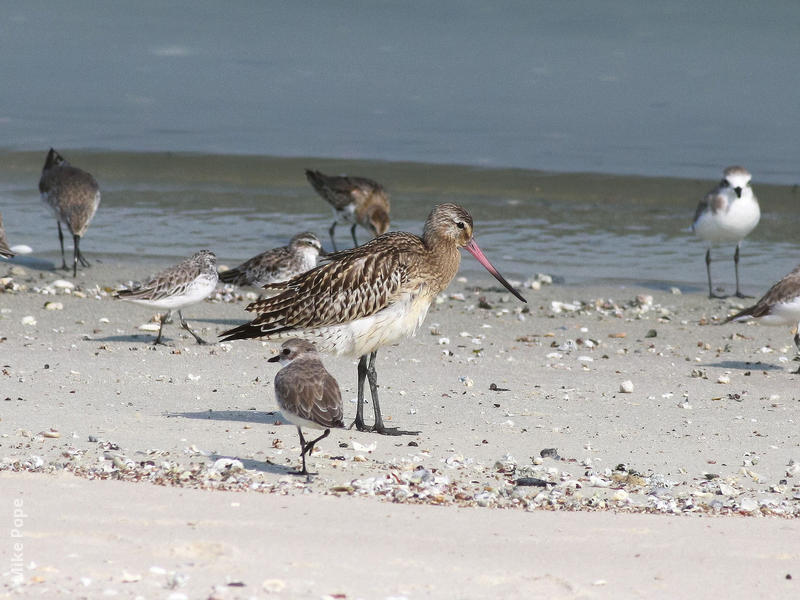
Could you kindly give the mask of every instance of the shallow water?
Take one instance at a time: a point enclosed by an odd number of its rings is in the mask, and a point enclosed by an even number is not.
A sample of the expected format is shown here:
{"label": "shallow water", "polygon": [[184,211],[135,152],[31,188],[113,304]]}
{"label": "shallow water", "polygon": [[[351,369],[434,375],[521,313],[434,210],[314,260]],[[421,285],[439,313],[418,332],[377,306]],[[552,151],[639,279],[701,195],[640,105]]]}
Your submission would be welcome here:
{"label": "shallow water", "polygon": [[[556,275],[568,283],[636,283],[664,289],[675,283],[687,291],[705,289],[704,246],[688,231],[697,202],[716,181],[578,174],[555,174],[515,169],[494,169],[426,164],[181,154],[71,153],[66,158],[95,174],[103,191],[102,204],[80,247],[90,260],[99,255],[132,256],[164,266],[201,248],[209,248],[230,266],[267,248],[285,244],[293,234],[306,229],[316,233],[328,249],[332,212],[305,180],[304,168],[313,167],[329,173],[361,174],[381,181],[392,195],[392,228],[419,233],[431,206],[441,202],[457,202],[471,210],[475,223],[475,237],[489,258],[508,278],[525,279],[538,272]],[[762,221],[743,246],[741,268],[744,290],[758,295],[800,262],[798,189],[754,183],[754,189],[762,205]],[[25,243],[34,248],[34,254],[20,259],[21,264],[33,264],[37,259],[60,260],[55,220],[39,198],[37,184],[45,153],[0,152],[0,204],[10,245]],[[733,291],[733,247],[722,247],[715,255],[725,260],[713,265],[715,282]],[[461,267],[464,275],[487,274],[466,253]],[[341,248],[350,245],[349,229],[339,226],[336,241]],[[366,241],[366,231],[358,230],[359,241]]]}

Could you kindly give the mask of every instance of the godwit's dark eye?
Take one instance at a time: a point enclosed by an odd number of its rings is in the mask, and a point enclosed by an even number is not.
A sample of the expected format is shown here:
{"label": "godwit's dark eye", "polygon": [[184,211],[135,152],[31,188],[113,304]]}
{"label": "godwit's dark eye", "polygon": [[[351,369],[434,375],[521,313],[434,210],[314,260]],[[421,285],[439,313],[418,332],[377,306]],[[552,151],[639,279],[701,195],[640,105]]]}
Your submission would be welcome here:
{"label": "godwit's dark eye", "polygon": [[464,223],[459,221],[456,224],[459,229],[463,229],[465,228],[465,224]]}
{"label": "godwit's dark eye", "polygon": [[287,355],[287,357],[290,353],[290,349],[286,348],[282,351],[283,356],[284,355]]}

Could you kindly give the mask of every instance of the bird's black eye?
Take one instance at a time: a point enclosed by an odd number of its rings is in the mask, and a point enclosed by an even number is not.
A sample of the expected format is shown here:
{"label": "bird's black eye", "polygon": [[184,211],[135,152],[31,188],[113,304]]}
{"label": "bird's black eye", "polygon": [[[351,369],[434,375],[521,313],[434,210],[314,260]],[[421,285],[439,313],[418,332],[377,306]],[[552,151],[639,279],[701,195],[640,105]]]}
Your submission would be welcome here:
{"label": "bird's black eye", "polygon": [[459,229],[463,229],[465,228],[465,224],[462,222],[460,221],[456,223],[456,224]]}
{"label": "bird's black eye", "polygon": [[287,355],[287,357],[290,353],[290,349],[286,348],[284,350],[283,348],[282,354]]}
{"label": "bird's black eye", "polygon": [[730,186],[730,184],[727,179],[723,179],[720,183],[720,187],[724,188]]}

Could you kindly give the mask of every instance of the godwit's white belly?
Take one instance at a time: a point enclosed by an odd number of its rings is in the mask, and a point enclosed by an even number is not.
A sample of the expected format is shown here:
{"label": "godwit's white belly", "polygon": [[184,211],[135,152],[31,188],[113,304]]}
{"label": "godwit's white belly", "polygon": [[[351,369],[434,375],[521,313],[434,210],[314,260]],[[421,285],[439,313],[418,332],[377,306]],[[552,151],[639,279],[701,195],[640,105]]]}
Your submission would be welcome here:
{"label": "godwit's white belly", "polygon": [[[344,324],[307,330],[300,335],[305,338],[312,340],[320,351],[359,357],[377,351],[380,347],[396,343],[415,334],[424,320],[432,300],[430,296],[422,291],[425,286],[421,286],[415,293],[406,293],[394,303],[371,316],[358,319]],[[291,335],[298,335],[298,331]]]}
{"label": "godwit's white belly", "polygon": [[739,242],[755,228],[760,219],[760,209],[757,201],[751,198],[741,198],[732,202],[728,210],[715,213],[708,210],[702,214],[693,225],[693,229],[700,238],[712,244]]}

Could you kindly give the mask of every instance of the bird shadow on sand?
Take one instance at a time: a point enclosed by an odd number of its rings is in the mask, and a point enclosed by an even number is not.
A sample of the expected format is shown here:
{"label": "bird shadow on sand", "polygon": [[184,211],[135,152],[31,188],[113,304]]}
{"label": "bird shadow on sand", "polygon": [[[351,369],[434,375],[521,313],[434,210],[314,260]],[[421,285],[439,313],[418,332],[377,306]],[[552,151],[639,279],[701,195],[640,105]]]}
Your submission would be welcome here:
{"label": "bird shadow on sand", "polygon": [[268,412],[252,410],[204,410],[206,411],[188,412],[180,412],[166,413],[166,417],[177,417],[191,419],[213,420],[255,423],[278,426],[289,424],[278,412]]}
{"label": "bird shadow on sand", "polygon": [[[115,335],[100,337],[93,337],[87,340],[93,342],[115,342],[138,343],[145,344],[155,348],[153,342],[156,336],[152,335],[144,335],[131,334],[127,335]],[[164,339],[169,343],[169,339],[165,337]]]}
{"label": "bird shadow on sand", "polygon": [[248,470],[271,473],[281,475],[286,475],[292,473],[293,467],[275,464],[267,460],[259,460],[242,458],[234,456],[228,456],[211,453],[208,457],[211,461],[215,462],[220,459],[235,459],[242,463],[243,467]]}
{"label": "bird shadow on sand", "polygon": [[706,363],[701,366],[708,367],[713,367],[727,369],[766,371],[780,371],[785,369],[785,367],[773,364],[759,362],[739,361],[732,361],[728,360],[711,363]]}

